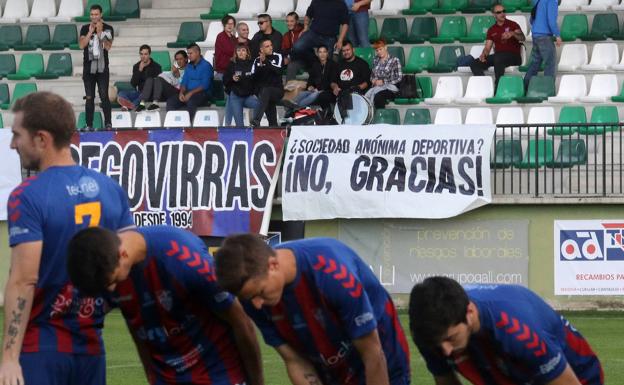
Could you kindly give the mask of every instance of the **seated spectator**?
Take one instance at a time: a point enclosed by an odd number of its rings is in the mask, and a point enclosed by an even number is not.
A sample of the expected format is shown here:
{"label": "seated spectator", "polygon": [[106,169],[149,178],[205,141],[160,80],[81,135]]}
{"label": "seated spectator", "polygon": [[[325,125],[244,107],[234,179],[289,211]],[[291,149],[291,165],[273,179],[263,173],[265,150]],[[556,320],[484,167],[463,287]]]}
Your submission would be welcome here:
{"label": "seated spectator", "polygon": [[135,109],[141,100],[141,93],[147,79],[154,78],[158,76],[162,71],[161,66],[151,59],[151,47],[148,45],[142,45],[139,51],[140,57],[140,61],[134,64],[132,72],[131,85],[135,88],[132,90],[118,92],[118,103],[126,109],[131,110]]}
{"label": "seated spectator", "polygon": [[335,0],[313,0],[311,4],[308,8],[304,20],[304,29],[301,34],[299,39],[294,45],[291,56],[295,60],[299,60],[305,63],[312,63],[315,59],[314,48],[324,44],[330,50],[330,54],[335,50],[341,50],[348,29],[349,15],[347,7],[343,1]]}
{"label": "seated spectator", "polygon": [[259,101],[259,105],[255,110],[252,122],[252,126],[259,126],[265,112],[270,126],[277,126],[277,116],[276,103],[282,99],[284,92],[282,81],[283,58],[280,53],[273,52],[273,44],[270,38],[265,38],[260,43],[260,54],[254,61],[252,67],[253,80],[257,89],[257,94]]}
{"label": "seated spectator", "polygon": [[337,65],[329,56],[329,52],[328,47],[322,45],[317,48],[317,55],[318,59],[313,63],[309,72],[309,76],[305,90],[301,92],[295,97],[294,102],[298,107],[306,107],[313,104],[316,100],[319,94],[324,91],[331,92],[330,84],[336,71]]}
{"label": "seated spectator", "polygon": [[367,62],[359,57],[355,56],[353,46],[351,42],[347,40],[344,43],[341,50],[343,60],[338,62],[337,67],[333,74],[332,81],[330,84],[331,91],[322,91],[317,98],[316,103],[325,109],[330,108],[331,104],[336,102],[336,98],[343,92],[351,93],[356,92],[362,95],[368,89],[371,76],[371,71]]}
{"label": "seated spectator", "polygon": [[303,25],[299,21],[299,15],[295,12],[291,12],[286,17],[286,21],[288,32],[283,37],[281,48],[281,52],[284,58],[284,64],[287,65],[286,81],[295,79],[298,72],[302,67],[302,62],[291,60],[290,54],[295,42],[299,39],[300,35],[303,30]]}
{"label": "seated spectator", "polygon": [[365,97],[373,104],[376,109],[384,108],[388,101],[395,98],[399,91],[398,87],[403,75],[400,62],[398,58],[389,55],[385,41],[381,39],[372,44],[376,52],[376,56],[373,63],[373,68],[371,74],[371,83],[372,87],[366,92]]}
{"label": "seated spectator", "polygon": [[[254,62],[251,59],[250,51],[248,46],[244,44],[238,44],[236,51],[236,55],[233,60],[229,65],[223,77],[224,85],[229,91],[229,96],[226,103],[226,116],[232,116],[237,127],[244,127],[243,108],[249,108],[256,109],[259,104],[258,98],[255,94],[254,83],[252,73],[252,66]],[[229,126],[231,122],[226,121],[224,125]]]}
{"label": "seated spectator", "polygon": [[370,47],[370,43],[368,34],[369,22],[369,11],[372,0],[344,0],[349,10],[349,24],[348,35],[350,39],[356,47]]}
{"label": "seated spectator", "polygon": [[[503,5],[498,4],[493,6],[492,11],[495,15],[496,21],[488,30],[484,49],[480,57],[474,60],[470,66],[474,76],[483,76],[486,69],[494,65],[495,77],[495,87],[497,86],[499,78],[504,75],[506,67],[512,66],[521,65],[522,61],[521,54],[521,42],[526,39],[520,27],[516,22],[506,19],[506,13]],[[494,47],[495,53],[490,55],[491,48]]]}
{"label": "seated spectator", "polygon": [[141,96],[141,101],[136,109],[137,113],[146,109],[146,103],[150,103],[146,110],[150,111],[159,109],[159,105],[154,102],[165,101],[170,97],[178,94],[181,80],[188,62],[188,56],[185,50],[180,50],[175,53],[174,57],[175,61],[171,71],[162,72],[158,77],[146,79]]}
{"label": "seated spectator", "polygon": [[216,38],[215,46],[214,63],[215,79],[221,79],[235,53],[235,49],[238,43],[234,31],[236,24],[235,20],[231,15],[227,15],[222,18],[223,31],[218,34]]}
{"label": "seated spectator", "polygon": [[258,22],[259,30],[253,37],[250,43],[250,48],[252,56],[255,57],[260,54],[260,43],[267,38],[271,40],[273,48],[273,52],[281,53],[282,41],[283,37],[281,33],[272,27],[272,19],[270,15],[266,14],[260,14],[258,17]]}
{"label": "seated spectator", "polygon": [[237,26],[237,42],[239,43],[243,43],[247,45],[251,44],[250,43],[249,34],[249,26],[244,22],[239,22]]}
{"label": "seated spectator", "polygon": [[213,66],[202,57],[200,47],[194,43],[187,47],[189,62],[185,70],[184,75],[180,84],[179,93],[168,98],[167,101],[167,111],[185,109],[189,113],[192,120],[198,107],[206,103],[210,95],[213,76]]}

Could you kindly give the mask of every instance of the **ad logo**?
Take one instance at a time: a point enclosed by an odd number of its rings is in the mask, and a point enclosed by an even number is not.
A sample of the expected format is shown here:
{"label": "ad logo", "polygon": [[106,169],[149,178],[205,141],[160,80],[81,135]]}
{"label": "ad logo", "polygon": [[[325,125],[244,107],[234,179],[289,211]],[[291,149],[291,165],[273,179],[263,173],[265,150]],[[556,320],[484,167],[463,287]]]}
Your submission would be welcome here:
{"label": "ad logo", "polygon": [[560,261],[624,261],[624,223],[614,223],[604,222],[600,224],[600,228],[590,229],[564,230],[560,230]]}

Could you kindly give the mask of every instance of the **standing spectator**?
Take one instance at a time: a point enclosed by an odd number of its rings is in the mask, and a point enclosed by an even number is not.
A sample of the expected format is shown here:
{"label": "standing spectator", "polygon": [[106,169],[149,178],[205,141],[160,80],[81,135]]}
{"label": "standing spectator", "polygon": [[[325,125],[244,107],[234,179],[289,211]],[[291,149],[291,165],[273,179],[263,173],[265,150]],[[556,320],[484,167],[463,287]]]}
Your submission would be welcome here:
{"label": "standing spectator", "polygon": [[[509,66],[519,65],[522,63],[521,52],[521,42],[526,39],[519,25],[513,21],[506,19],[506,12],[503,5],[498,4],[493,6],[492,11],[497,21],[488,30],[484,49],[479,58],[475,59],[470,65],[473,75],[478,76],[483,76],[485,70],[491,66],[494,66],[495,76],[495,84],[497,85],[500,77],[504,75],[505,68]],[[494,46],[495,53],[490,55],[491,50]]]}
{"label": "standing spectator", "polygon": [[141,95],[141,101],[135,110],[138,112],[145,110],[146,101],[151,104],[146,109],[151,111],[159,109],[158,104],[153,103],[159,101],[165,101],[170,97],[178,94],[181,80],[188,62],[188,56],[185,50],[176,51],[174,64],[171,71],[163,72],[157,77],[147,79],[144,85]]}
{"label": "standing spectator", "polygon": [[388,101],[394,99],[399,92],[398,85],[402,79],[402,72],[399,58],[389,55],[385,40],[381,39],[372,44],[376,52],[376,56],[373,63],[373,67],[371,75],[371,83],[372,87],[366,92],[365,96],[377,109],[384,108]]}
{"label": "standing spectator", "polygon": [[252,56],[255,57],[260,54],[260,43],[267,38],[271,40],[274,52],[281,53],[282,41],[283,37],[281,33],[272,27],[272,19],[270,15],[266,14],[260,14],[258,17],[258,22],[259,30],[253,37],[250,43],[250,47]]}
{"label": "standing spectator", "polygon": [[252,126],[259,126],[265,112],[270,126],[277,127],[277,118],[276,103],[282,99],[284,92],[282,81],[282,77],[283,59],[280,53],[273,52],[273,44],[270,38],[265,38],[260,43],[260,55],[254,60],[251,71],[254,77],[254,81],[257,88],[257,94],[259,101],[259,105],[255,110],[252,122]]}
{"label": "standing spectator", "polygon": [[[232,116],[237,127],[244,127],[243,107],[256,109],[259,104],[258,98],[255,94],[254,85],[252,74],[252,62],[249,47],[244,44],[239,44],[236,49],[236,56],[230,64],[224,75],[224,85],[229,88],[230,95],[226,103],[226,116]],[[231,122],[226,121],[225,126],[230,125]]]}
{"label": "standing spectator", "polygon": [[337,0],[313,0],[311,4],[308,8],[304,20],[304,29],[301,34],[299,40],[294,44],[292,55],[295,60],[300,60],[306,63],[312,63],[315,58],[313,48],[323,45],[327,46],[332,53],[335,50],[340,51],[348,30],[349,16],[347,7],[343,1]]}
{"label": "standing spectator", "polygon": [[316,103],[325,109],[329,108],[331,104],[336,102],[336,98],[344,91],[349,93],[356,92],[362,95],[369,86],[369,82],[371,77],[371,71],[367,62],[359,57],[355,56],[353,46],[351,42],[346,40],[341,50],[343,60],[339,62],[335,71],[333,74],[332,81],[330,85],[330,91],[324,91],[319,94]]}
{"label": "standing spectator", "polygon": [[349,10],[349,39],[353,42],[355,47],[370,47],[370,43],[368,34],[369,22],[369,12],[371,0],[344,0]]}
{"label": "standing spectator", "polygon": [[118,102],[123,107],[130,110],[136,109],[141,100],[141,94],[147,80],[153,81],[162,71],[161,65],[151,59],[151,47],[148,45],[142,45],[139,50],[140,57],[140,61],[133,65],[131,83],[135,90],[120,91],[118,95]]}
{"label": "standing spectator", "polygon": [[250,43],[249,34],[249,26],[244,22],[239,22],[237,26],[237,42],[239,43],[243,43],[247,45],[251,44]]}
{"label": "standing spectator", "polygon": [[337,65],[329,56],[329,52],[328,47],[322,45],[317,48],[317,55],[318,59],[313,63],[309,72],[309,76],[306,87],[306,90],[301,92],[295,97],[294,102],[297,106],[306,107],[314,103],[320,93],[324,91],[331,92],[330,84],[336,71]]}
{"label": "standing spectator", "polygon": [[287,15],[286,20],[288,31],[283,37],[281,48],[281,52],[284,58],[284,64],[288,66],[287,68],[286,81],[295,79],[299,70],[302,66],[302,62],[291,60],[290,54],[295,42],[299,39],[300,35],[303,30],[303,25],[299,21],[299,17],[296,12],[292,12]]}
{"label": "standing spectator", "polygon": [[236,22],[233,16],[227,15],[222,18],[223,31],[218,34],[216,38],[214,60],[215,79],[221,79],[230,62],[234,55],[237,43],[237,39],[234,33]]}
{"label": "standing spectator", "polygon": [[99,95],[104,115],[105,126],[108,130],[112,127],[111,112],[111,104],[108,96],[109,74],[109,60],[108,53],[111,48],[114,37],[114,27],[102,22],[102,9],[100,5],[95,4],[90,7],[90,23],[82,26],[80,32],[79,46],[83,51],[83,80],[85,91],[85,114],[87,130],[92,130],[95,107],[95,89],[97,85]]}
{"label": "standing spectator", "polygon": [[544,75],[550,76],[555,80],[556,72],[556,49],[553,43],[553,37],[555,37],[557,47],[561,46],[562,42],[559,29],[557,24],[558,8],[558,0],[532,0],[533,9],[531,20],[531,25],[533,37],[533,46],[529,62],[531,63],[524,78],[525,89],[527,89],[531,78],[538,73],[543,60],[544,64]]}
{"label": "standing spectator", "polygon": [[167,110],[176,110],[184,107],[189,113],[192,120],[198,107],[206,102],[210,95],[213,76],[213,67],[202,57],[200,47],[194,43],[187,47],[189,59],[189,64],[186,69],[180,85],[179,93],[168,98],[167,101]]}

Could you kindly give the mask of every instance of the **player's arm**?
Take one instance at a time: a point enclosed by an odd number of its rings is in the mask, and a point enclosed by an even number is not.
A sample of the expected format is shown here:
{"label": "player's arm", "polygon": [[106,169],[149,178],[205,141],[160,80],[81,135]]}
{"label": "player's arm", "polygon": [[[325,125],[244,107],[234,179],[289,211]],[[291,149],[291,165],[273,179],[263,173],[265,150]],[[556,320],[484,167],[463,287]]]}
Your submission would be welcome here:
{"label": "player's arm", "polygon": [[436,385],[461,385],[461,381],[458,379],[456,374],[454,373],[448,373],[448,374],[441,376],[434,376],[434,380]]}
{"label": "player's arm", "polygon": [[312,364],[308,360],[301,356],[291,347],[287,344],[283,344],[275,347],[275,348],[284,361],[289,377],[293,385],[323,385],[321,380]]}
{"label": "player's arm", "polygon": [[246,374],[247,382],[248,385],[263,385],[264,381],[260,350],[253,323],[243,309],[239,301],[235,299],[230,307],[217,313],[219,317],[226,321],[232,328],[236,345],[240,354]]}
{"label": "player's arm", "polygon": [[389,385],[387,364],[377,330],[373,330],[373,331],[359,338],[353,340],[354,345],[358,351],[365,367],[365,372],[366,384]]}
{"label": "player's arm", "polygon": [[573,371],[569,364],[567,364],[565,369],[558,377],[551,381],[546,384],[548,385],[581,385],[581,384],[575,373]]}
{"label": "player's arm", "polygon": [[24,381],[21,367],[19,363],[19,358],[23,340],[30,314],[37,282],[42,250],[42,241],[19,243],[11,249],[11,266],[5,290],[4,325],[2,355],[2,362],[0,366],[0,383],[7,385],[23,385]]}

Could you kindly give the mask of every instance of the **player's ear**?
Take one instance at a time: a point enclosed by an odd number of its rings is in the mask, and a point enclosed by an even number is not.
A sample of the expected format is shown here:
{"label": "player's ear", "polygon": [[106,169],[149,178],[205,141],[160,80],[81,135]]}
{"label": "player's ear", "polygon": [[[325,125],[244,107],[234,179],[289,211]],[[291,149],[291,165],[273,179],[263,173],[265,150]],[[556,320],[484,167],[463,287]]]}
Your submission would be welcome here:
{"label": "player's ear", "polygon": [[269,270],[273,269],[277,269],[279,267],[279,263],[277,257],[275,256],[270,256],[268,259],[268,268]]}

